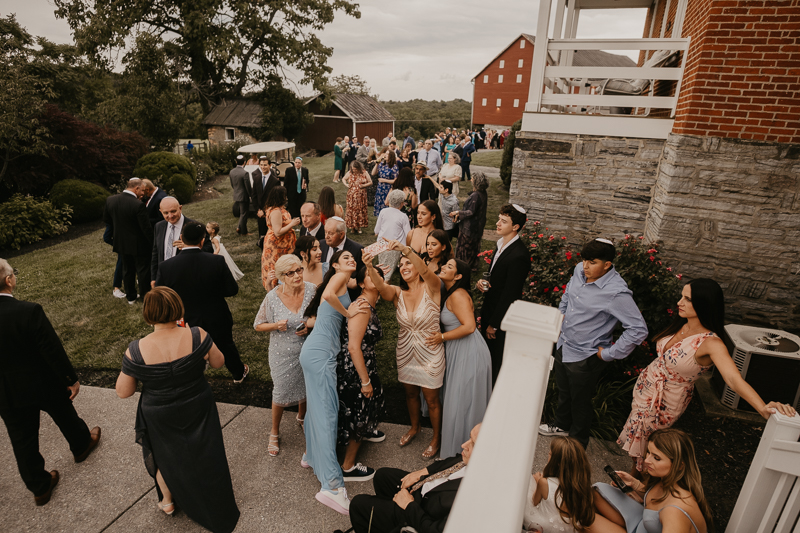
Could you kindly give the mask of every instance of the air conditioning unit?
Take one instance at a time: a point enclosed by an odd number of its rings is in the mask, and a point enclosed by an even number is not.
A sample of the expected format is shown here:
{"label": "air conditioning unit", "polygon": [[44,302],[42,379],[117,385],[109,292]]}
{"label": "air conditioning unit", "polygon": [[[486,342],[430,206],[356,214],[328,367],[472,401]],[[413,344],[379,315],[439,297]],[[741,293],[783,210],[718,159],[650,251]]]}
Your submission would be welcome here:
{"label": "air conditioning unit", "polygon": [[[725,329],[732,343],[732,358],[741,375],[761,397],[765,402],[776,401],[789,404],[800,410],[800,337],[783,331],[742,325],[726,325]],[[723,404],[731,408],[752,411],[756,411],[726,384],[716,368],[711,380]]]}

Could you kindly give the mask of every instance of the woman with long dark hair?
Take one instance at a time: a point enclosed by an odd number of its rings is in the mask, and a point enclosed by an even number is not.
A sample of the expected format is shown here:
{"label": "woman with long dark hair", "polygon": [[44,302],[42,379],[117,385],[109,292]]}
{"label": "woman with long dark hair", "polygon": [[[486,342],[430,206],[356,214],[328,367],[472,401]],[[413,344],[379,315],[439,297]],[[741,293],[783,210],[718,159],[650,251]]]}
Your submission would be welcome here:
{"label": "woman with long dark hair", "polygon": [[471,429],[482,421],[490,398],[492,387],[491,356],[486,342],[476,327],[473,304],[469,291],[471,286],[469,266],[461,260],[451,259],[441,266],[439,277],[444,284],[445,292],[442,296],[443,302],[440,315],[442,330],[439,334],[433,333],[426,340],[426,345],[432,349],[444,343],[446,366],[443,394],[442,439],[440,458],[450,457],[460,453],[462,443],[468,440]]}
{"label": "woman with long dark hair", "polygon": [[416,227],[409,232],[406,238],[406,244],[412,248],[417,254],[421,255],[426,251],[427,237],[431,232],[437,229],[444,230],[443,218],[438,205],[434,200],[427,200],[418,205],[416,218],[417,222]]}
{"label": "woman with long dark hair", "polygon": [[725,313],[723,291],[716,281],[700,277],[688,283],[682,288],[682,296],[678,303],[678,312],[673,322],[667,329],[655,336],[652,342],[656,342],[657,358],[641,372],[637,380],[633,393],[632,411],[617,441],[635,461],[637,470],[641,471],[649,437],[655,430],[670,427],[683,413],[691,400],[695,382],[701,374],[715,366],[727,384],[765,418],[776,411],[791,417],[796,412],[791,406],[775,402],[765,403],[752,387],[742,378],[725,345],[724,317]]}
{"label": "woman with long dark hair", "polygon": [[616,487],[603,483],[595,484],[596,493],[594,498],[595,520],[591,527],[591,533],[624,533],[631,531],[659,532],[663,531],[683,531],[695,533],[706,533],[714,529],[710,507],[704,495],[701,477],[692,440],[683,431],[672,428],[656,430],[651,436],[644,461],[645,480],[639,480],[625,472],[616,472],[624,482],[634,490],[630,495],[626,495]]}
{"label": "woman with long dark hair", "polygon": [[303,277],[304,281],[311,283],[316,287],[320,285],[329,268],[328,263],[322,262],[322,255],[319,242],[314,236],[305,235],[297,239],[293,253],[301,260],[303,268]]}
{"label": "woman with long dark hair", "polygon": [[428,234],[426,242],[425,251],[421,256],[429,268],[433,270],[435,274],[439,275],[441,267],[446,263],[453,258],[453,250],[449,235],[444,229],[435,229]]}
{"label": "woman with long dark hair", "polygon": [[476,271],[477,255],[480,250],[481,241],[486,223],[486,217],[488,198],[486,191],[489,185],[488,179],[482,172],[476,171],[472,176],[473,191],[464,203],[463,209],[450,213],[453,220],[459,224],[459,233],[456,257],[468,263],[473,271]]}
{"label": "woman with long dark hair", "polygon": [[289,212],[285,207],[287,200],[286,190],[283,186],[275,185],[269,193],[264,209],[268,227],[268,231],[264,240],[261,263],[262,269],[262,280],[264,287],[267,291],[271,290],[277,283],[274,272],[275,261],[283,255],[292,253],[295,246],[296,238],[293,228],[301,223],[301,218],[292,218]]}
{"label": "woman with long dark hair", "polygon": [[378,158],[378,164],[372,169],[372,176],[378,175],[378,182],[375,194],[374,203],[374,216],[378,217],[382,209],[387,206],[387,197],[394,183],[398,176],[399,170],[396,159],[396,153],[387,147],[382,150]]}
{"label": "woman with long dark hair", "polygon": [[320,190],[320,194],[318,198],[318,203],[320,207],[320,215],[321,223],[324,225],[327,219],[336,216],[342,217],[344,213],[343,207],[336,203],[334,190],[330,186],[325,186]]}
{"label": "woman with long dark hair", "polygon": [[400,190],[404,192],[405,196],[405,200],[403,205],[400,210],[408,216],[410,225],[412,228],[416,225],[416,221],[414,215],[418,205],[418,200],[414,183],[414,174],[411,168],[406,167],[400,170],[396,179],[392,186],[392,190]]}
{"label": "woman with long dark hair", "polygon": [[347,187],[345,220],[346,226],[357,234],[361,234],[364,227],[368,226],[367,199],[367,193],[366,189],[372,185],[372,180],[360,162],[354,161],[346,175],[342,178],[342,183]]}
{"label": "woman with long dark hair", "polygon": [[368,312],[369,304],[362,300],[351,303],[347,290],[347,283],[356,268],[356,260],[349,251],[342,250],[333,254],[330,263],[331,267],[305,311],[304,317],[316,317],[314,327],[304,343],[300,355],[300,364],[303,370],[307,399],[307,411],[305,419],[306,452],[301,461],[302,467],[311,467],[321,484],[321,489],[315,497],[318,501],[342,514],[348,514],[349,500],[344,484],[343,474],[336,455],[338,405],[337,384],[337,356],[341,348],[341,332],[344,321],[358,314]]}

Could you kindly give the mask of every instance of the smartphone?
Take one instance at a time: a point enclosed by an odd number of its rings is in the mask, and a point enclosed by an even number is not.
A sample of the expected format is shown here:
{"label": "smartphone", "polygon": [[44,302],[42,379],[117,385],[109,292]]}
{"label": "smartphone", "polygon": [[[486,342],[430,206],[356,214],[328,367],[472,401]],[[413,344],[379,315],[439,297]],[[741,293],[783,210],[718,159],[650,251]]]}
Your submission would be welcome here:
{"label": "smartphone", "polygon": [[307,323],[303,322],[296,327],[296,332],[298,333],[302,331],[306,328],[306,324]]}
{"label": "smartphone", "polygon": [[623,481],[613,468],[609,465],[604,466],[604,470],[609,476],[613,482],[622,492],[626,494],[632,491],[633,489]]}

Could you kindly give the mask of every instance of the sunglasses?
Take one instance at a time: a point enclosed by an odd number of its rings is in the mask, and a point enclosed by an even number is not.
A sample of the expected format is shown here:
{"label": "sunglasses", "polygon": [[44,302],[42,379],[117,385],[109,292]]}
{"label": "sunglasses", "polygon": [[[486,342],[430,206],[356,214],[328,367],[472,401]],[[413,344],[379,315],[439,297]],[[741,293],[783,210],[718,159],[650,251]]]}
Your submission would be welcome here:
{"label": "sunglasses", "polygon": [[305,268],[301,267],[297,269],[292,271],[288,271],[284,273],[285,278],[290,276],[293,277],[296,275],[302,275],[304,269]]}

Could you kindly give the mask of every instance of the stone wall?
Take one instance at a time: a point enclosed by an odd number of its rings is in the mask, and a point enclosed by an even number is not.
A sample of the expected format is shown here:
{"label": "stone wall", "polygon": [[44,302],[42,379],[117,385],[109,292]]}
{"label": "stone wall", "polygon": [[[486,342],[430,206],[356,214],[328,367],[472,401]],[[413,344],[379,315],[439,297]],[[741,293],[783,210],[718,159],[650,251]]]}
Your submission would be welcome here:
{"label": "stone wall", "polygon": [[729,322],[766,325],[792,331],[800,331],[800,145],[671,134],[665,141],[526,132],[517,132],[509,200],[527,208],[529,221],[539,220],[553,231],[565,233],[571,243],[578,245],[599,235],[616,239],[627,233],[645,235],[647,242],[660,242],[662,259],[688,278],[709,277],[721,283],[727,297]]}
{"label": "stone wall", "polygon": [[234,127],[234,140],[230,141],[226,140],[225,129],[227,128],[223,126],[210,126],[208,129],[208,138],[211,146],[222,144],[229,142],[237,142],[241,144],[249,144],[257,142],[250,135],[245,133],[239,127]]}
{"label": "stone wall", "polygon": [[676,270],[690,278],[709,277],[719,282],[725,291],[730,318],[748,323],[770,324],[780,329],[800,330],[800,145],[672,134],[666,142],[645,230],[647,241],[662,241],[662,254]]}
{"label": "stone wall", "polygon": [[643,233],[645,222],[664,142],[659,140],[538,133],[521,131],[516,134],[514,161],[510,191],[511,201],[524,206],[528,211],[528,220],[540,220],[549,228],[566,234],[571,243],[580,243],[598,236],[619,237],[627,233]]}

